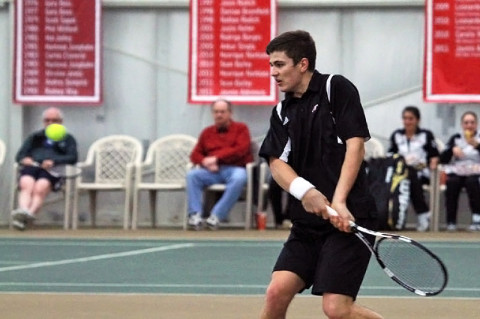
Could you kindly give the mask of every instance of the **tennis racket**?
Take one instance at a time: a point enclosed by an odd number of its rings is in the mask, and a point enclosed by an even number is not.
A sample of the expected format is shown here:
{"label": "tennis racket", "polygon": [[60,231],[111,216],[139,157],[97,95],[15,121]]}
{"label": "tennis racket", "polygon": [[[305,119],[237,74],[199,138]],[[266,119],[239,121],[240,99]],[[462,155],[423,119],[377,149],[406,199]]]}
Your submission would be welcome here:
{"label": "tennis racket", "polygon": [[[78,166],[63,164],[58,164],[60,165],[55,165],[46,171],[53,176],[59,178],[74,178],[81,174],[81,168],[77,167]],[[39,167],[42,166],[37,162],[35,162],[31,165]]]}
{"label": "tennis racket", "polygon": [[[446,267],[437,255],[421,244],[410,238],[403,236],[373,231],[357,225],[351,220],[350,225],[352,231],[368,248],[375,257],[380,266],[391,279],[406,289],[421,296],[433,296],[442,292],[446,286],[448,281],[448,275]],[[373,247],[363,234],[375,236],[375,242]],[[327,206],[328,213],[333,216],[338,216],[338,213],[332,208]]]}

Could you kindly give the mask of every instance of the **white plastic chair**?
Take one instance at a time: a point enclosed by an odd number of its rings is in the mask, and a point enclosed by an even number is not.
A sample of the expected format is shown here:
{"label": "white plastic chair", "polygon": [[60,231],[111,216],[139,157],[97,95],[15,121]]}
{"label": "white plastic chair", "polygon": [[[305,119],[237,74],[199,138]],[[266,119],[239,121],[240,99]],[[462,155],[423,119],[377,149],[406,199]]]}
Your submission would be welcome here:
{"label": "white plastic chair", "polygon": [[258,210],[262,210],[266,206],[265,201],[268,201],[267,196],[269,189],[270,172],[268,163],[264,160],[261,160],[259,166],[259,170],[258,191]]}
{"label": "white plastic chair", "polygon": [[[137,166],[135,176],[133,200],[132,229],[136,229],[138,221],[139,197],[141,191],[148,191],[151,217],[152,227],[156,227],[156,204],[158,191],[185,191],[186,185],[186,174],[190,166],[190,154],[196,143],[196,138],[188,135],[176,134],[161,138],[153,142],[149,147],[144,162]],[[146,178],[147,173],[154,176],[148,182]]]}
{"label": "white plastic chair", "polygon": [[364,144],[365,150],[365,154],[364,158],[365,160],[369,160],[371,158],[378,158],[385,157],[385,152],[384,147],[382,144],[377,138],[372,137]]}
{"label": "white plastic chair", "polygon": [[[133,189],[133,178],[135,166],[141,165],[143,153],[143,148],[141,142],[136,138],[126,135],[113,135],[101,138],[93,143],[90,147],[87,154],[86,160],[77,164],[78,167],[82,168],[82,174],[76,178],[73,202],[72,228],[77,230],[78,224],[78,211],[79,193],[82,191],[88,191],[89,195],[91,220],[92,226],[96,227],[96,195],[98,191],[121,191],[125,192],[123,228],[128,230],[129,226],[131,207],[131,197]],[[87,167],[94,168],[93,182],[85,178],[88,172]]]}
{"label": "white plastic chair", "polygon": [[6,147],[4,142],[2,141],[4,140],[0,140],[0,167],[2,166],[5,160],[6,152]]}

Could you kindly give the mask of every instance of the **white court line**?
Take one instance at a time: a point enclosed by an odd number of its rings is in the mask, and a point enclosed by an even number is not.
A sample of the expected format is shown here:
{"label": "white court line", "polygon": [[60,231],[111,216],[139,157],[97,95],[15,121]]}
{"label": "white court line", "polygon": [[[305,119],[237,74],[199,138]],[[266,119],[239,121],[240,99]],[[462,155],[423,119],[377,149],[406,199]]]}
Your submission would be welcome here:
{"label": "white court line", "polygon": [[[20,241],[14,242],[10,241],[4,242],[0,241],[0,246],[51,246],[65,246],[98,247],[136,247],[149,246],[168,243],[168,241],[159,241],[137,242],[133,241],[123,242],[124,241],[119,242],[115,240],[111,241],[98,242],[78,241],[74,242],[48,241]],[[210,247],[250,247],[254,248],[256,247],[260,248],[267,247],[281,247],[283,241],[261,242],[226,242],[218,243],[214,241],[205,241],[207,242],[197,241],[195,246]]]}
{"label": "white court line", "polygon": [[158,247],[115,253],[106,254],[87,257],[60,260],[56,261],[41,262],[37,263],[23,265],[4,267],[0,268],[0,272],[28,269],[35,268],[46,267],[76,263],[86,262],[98,260],[115,258],[131,256],[150,253],[164,251],[194,247],[194,243],[186,243],[184,244],[180,244]]}
{"label": "white court line", "polygon": [[[151,284],[145,283],[141,284],[137,283],[73,283],[51,282],[42,283],[34,282],[1,282],[0,286],[23,287],[21,286],[34,287],[42,287],[46,286],[51,287],[94,287],[117,288],[189,288],[193,289],[198,288],[233,289],[266,289],[268,285],[244,284]],[[382,286],[362,286],[360,291],[376,290],[391,291],[404,291],[404,289],[400,287]],[[446,288],[445,292],[451,291],[460,292],[480,292],[480,288],[465,288],[460,287],[456,288]]]}
{"label": "white court line", "polygon": [[65,287],[115,287],[130,288],[134,287],[139,288],[207,288],[244,289],[259,289],[257,288],[265,289],[267,286],[267,284],[263,285],[239,284],[204,284],[152,284],[144,283],[146,284],[130,283],[56,283],[48,282],[44,283],[30,282],[1,282],[0,286],[23,286],[40,287],[44,286]]}
{"label": "white court line", "polygon": [[[3,246],[67,246],[98,247],[103,247],[107,246],[112,247],[136,247],[149,246],[168,243],[168,240],[164,241],[160,240],[156,241],[142,241],[116,240],[84,241],[69,241],[53,240],[31,241],[18,241],[4,240],[0,239],[0,245]],[[269,247],[280,247],[285,240],[270,240],[266,242],[233,241],[219,242],[215,240],[196,241],[196,246],[209,247],[250,247],[254,248]],[[430,248],[441,249],[480,249],[480,243],[472,242],[449,243],[428,241],[421,243]]]}

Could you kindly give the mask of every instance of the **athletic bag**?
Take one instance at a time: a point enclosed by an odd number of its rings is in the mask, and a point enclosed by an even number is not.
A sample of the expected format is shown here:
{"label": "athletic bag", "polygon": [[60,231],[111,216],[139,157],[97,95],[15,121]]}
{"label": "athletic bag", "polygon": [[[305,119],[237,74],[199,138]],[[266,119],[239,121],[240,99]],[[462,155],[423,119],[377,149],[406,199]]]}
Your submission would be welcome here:
{"label": "athletic bag", "polygon": [[410,181],[408,178],[408,169],[402,156],[397,154],[384,158],[372,158],[367,161],[368,180],[370,191],[374,196],[377,208],[380,230],[403,230],[405,227],[409,203],[410,191]]}

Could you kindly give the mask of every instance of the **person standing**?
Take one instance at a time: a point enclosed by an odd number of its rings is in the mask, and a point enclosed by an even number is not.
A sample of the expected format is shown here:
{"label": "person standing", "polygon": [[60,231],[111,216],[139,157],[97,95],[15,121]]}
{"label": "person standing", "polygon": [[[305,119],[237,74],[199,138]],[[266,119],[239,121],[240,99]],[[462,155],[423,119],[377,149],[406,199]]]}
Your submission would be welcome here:
{"label": "person standing", "polygon": [[77,143],[75,139],[71,134],[67,133],[64,139],[60,141],[53,141],[47,138],[45,134],[45,130],[48,125],[55,123],[59,124],[63,123],[63,115],[60,109],[53,107],[49,107],[42,114],[44,128],[29,135],[17,152],[15,160],[22,166],[18,183],[19,190],[18,197],[18,207],[11,212],[12,218],[12,225],[19,230],[24,230],[28,221],[32,221],[36,219],[36,215],[43,204],[46,197],[51,191],[57,191],[61,188],[63,181],[61,178],[53,176],[47,171],[55,165],[64,164],[75,164],[78,159]]}
{"label": "person standing", "polygon": [[423,189],[423,185],[428,185],[430,180],[430,171],[436,169],[439,161],[439,153],[433,133],[429,130],[419,127],[421,117],[419,109],[414,106],[406,106],[402,112],[403,128],[395,130],[390,137],[390,146],[388,152],[401,155],[404,158],[408,168],[408,178],[410,182],[410,198],[417,215],[417,231],[425,231],[429,229],[431,214],[428,204],[426,202]]}
{"label": "person standing", "polygon": [[471,231],[480,231],[480,185],[479,181],[480,175],[480,136],[477,130],[478,126],[478,119],[476,113],[468,111],[461,116],[461,122],[462,132],[454,134],[448,141],[445,149],[440,156],[440,163],[447,164],[445,172],[447,173],[445,197],[446,197],[446,213],[447,231],[456,231],[458,203],[461,189],[465,188],[468,196],[470,209],[472,214],[472,222],[468,229]]}
{"label": "person standing", "polygon": [[188,203],[188,226],[197,230],[203,225],[203,192],[206,187],[217,183],[226,184],[225,192],[213,207],[206,222],[210,229],[217,229],[220,221],[227,220],[230,211],[233,206],[240,196],[247,182],[246,164],[253,161],[253,156],[251,152],[251,139],[249,130],[246,124],[234,121],[232,117],[233,113],[232,106],[229,101],[221,99],[211,103],[211,109],[214,121],[214,125],[208,127],[203,130],[190,156],[191,162],[198,166],[187,173],[186,184]]}
{"label": "person standing", "polygon": [[[378,313],[358,305],[355,301],[371,256],[370,250],[350,231],[349,221],[354,219],[357,224],[374,229],[377,223],[374,198],[369,194],[364,163],[364,143],[370,136],[357,88],[347,79],[340,75],[330,76],[319,72],[315,69],[316,53],[315,42],[307,31],[298,30],[283,33],[272,40],[265,49],[270,61],[271,74],[280,90],[285,93],[285,99],[274,108],[270,120],[270,127],[260,150],[260,155],[268,161],[274,179],[282,188],[290,193],[289,210],[293,226],[274,267],[266,293],[264,305],[261,314],[261,319],[285,318],[288,307],[296,294],[312,286],[312,295],[323,295],[323,310],[328,318],[382,318]],[[339,216],[329,216],[326,206],[330,206],[338,212]]]}

